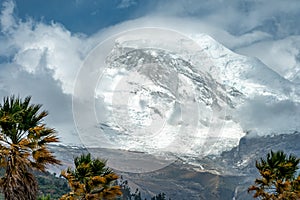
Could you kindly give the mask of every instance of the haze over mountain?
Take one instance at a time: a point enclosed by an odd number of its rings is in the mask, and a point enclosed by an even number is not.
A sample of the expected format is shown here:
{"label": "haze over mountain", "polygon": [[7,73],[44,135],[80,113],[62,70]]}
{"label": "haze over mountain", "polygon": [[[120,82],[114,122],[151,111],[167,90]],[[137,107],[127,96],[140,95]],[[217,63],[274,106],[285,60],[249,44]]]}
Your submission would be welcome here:
{"label": "haze over mountain", "polygon": [[[155,3],[136,1],[115,1],[109,4],[104,4],[80,1],[58,2],[37,8],[38,1],[29,1],[26,5],[21,1],[1,1],[1,14],[0,85],[1,95],[19,94],[21,96],[32,95],[35,102],[43,104],[50,113],[47,123],[57,128],[64,144],[81,144],[86,133],[78,132],[83,135],[80,139],[73,121],[72,106],[71,101],[76,81],[76,76],[89,52],[101,42],[115,34],[136,28],[153,27],[176,30],[197,43],[209,62],[203,64],[201,59],[188,59],[194,52],[182,53],[170,46],[167,51],[144,49],[141,40],[132,45],[130,37],[121,41],[116,40],[120,46],[112,45],[113,49],[106,59],[108,67],[105,75],[111,78],[111,82],[127,79],[120,77],[120,71],[126,74],[126,65],[135,65],[139,70],[137,76],[147,80],[149,84],[144,87],[140,85],[128,85],[129,89],[135,90],[137,95],[132,95],[127,107],[132,104],[132,110],[122,118],[122,109],[118,110],[103,121],[102,119],[110,113],[111,103],[105,101],[105,95],[110,95],[113,91],[106,84],[108,90],[101,95],[101,80],[97,86],[100,92],[96,91],[91,102],[96,104],[98,123],[91,124],[91,130],[105,129],[109,140],[108,144],[114,143],[114,148],[123,148],[132,150],[161,151],[181,151],[173,146],[182,145],[182,151],[188,154],[204,153],[203,142],[208,142],[207,137],[217,136],[222,139],[213,142],[213,153],[219,153],[225,149],[229,149],[238,144],[239,140],[248,131],[250,135],[261,135],[290,133],[299,130],[299,89],[298,77],[299,31],[297,26],[300,6],[296,0],[284,4],[279,1],[274,1],[271,6],[269,2],[234,1],[225,6],[225,2],[212,1],[208,3],[192,1],[186,4],[182,1],[152,1]],[[132,133],[152,124],[147,120],[154,116],[157,122],[164,118],[165,125],[161,135],[145,140],[144,134],[133,142]],[[155,72],[140,67],[154,59],[161,59]],[[192,116],[192,108],[203,112],[194,114],[195,121],[189,121],[188,114]],[[176,74],[174,83],[166,81],[171,73]],[[100,10],[101,6],[113,13],[113,19],[108,17],[108,11]],[[184,121],[177,115],[185,110]],[[81,21],[77,23],[71,16],[77,15]],[[68,4],[70,13],[64,13],[61,9],[66,9]],[[136,63],[143,56],[149,59]],[[243,57],[231,51],[249,55]],[[187,135],[177,135],[189,130]],[[115,126],[123,119],[122,126]],[[157,79],[155,75],[162,75],[161,79]],[[213,126],[218,131],[211,131]],[[124,57],[126,53],[132,58]],[[249,58],[254,56],[263,59]],[[121,49],[127,50],[120,54]],[[54,12],[46,12],[47,9]]]}
{"label": "haze over mountain", "polygon": [[[101,106],[96,107],[95,111],[98,116],[101,126],[101,133],[91,134],[82,130],[81,135],[83,143],[94,146],[101,143],[102,135],[111,142],[107,147],[111,147],[146,152],[164,151],[195,156],[210,154],[218,154],[225,150],[229,150],[238,144],[240,138],[248,132],[248,136],[258,136],[293,133],[299,129],[299,87],[272,70],[257,59],[239,55],[229,50],[205,34],[198,34],[194,40],[187,39],[183,43],[178,41],[186,39],[168,30],[163,30],[153,28],[134,31],[118,36],[112,49],[105,58],[105,70],[98,81],[96,89],[96,106],[100,101]],[[174,43],[165,44],[163,34],[173,34]],[[147,34],[153,37],[147,41]],[[154,38],[156,33],[162,38]]]}
{"label": "haze over mountain", "polygon": [[[65,166],[70,166],[74,156],[87,151],[108,160],[108,165],[125,177],[148,197],[163,191],[173,199],[252,199],[245,191],[257,176],[254,161],[272,149],[296,154],[299,158],[300,78],[300,4],[298,0],[279,1],[247,0],[220,1],[190,0],[119,0],[105,1],[83,0],[50,1],[28,0],[0,0],[0,98],[13,94],[23,96],[32,95],[34,103],[40,103],[50,112],[46,124],[57,129],[62,146],[50,146]],[[49,170],[59,173],[61,169],[53,168]],[[85,149],[77,146],[90,147]]]}

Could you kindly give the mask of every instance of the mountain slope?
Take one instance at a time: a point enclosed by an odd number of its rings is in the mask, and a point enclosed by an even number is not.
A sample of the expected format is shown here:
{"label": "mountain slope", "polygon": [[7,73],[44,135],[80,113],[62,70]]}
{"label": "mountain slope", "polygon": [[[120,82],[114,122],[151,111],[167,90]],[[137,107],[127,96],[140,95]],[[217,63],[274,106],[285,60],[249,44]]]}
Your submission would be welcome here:
{"label": "mountain slope", "polygon": [[[241,139],[238,146],[229,151],[223,153],[219,156],[209,156],[202,158],[194,158],[193,162],[187,163],[182,160],[178,160],[163,168],[155,171],[144,173],[139,173],[125,172],[135,170],[126,169],[126,171],[120,171],[121,166],[110,165],[112,159],[118,160],[120,165],[130,166],[133,168],[141,167],[138,160],[134,160],[132,154],[137,158],[136,153],[127,151],[95,148],[89,150],[93,156],[108,159],[108,165],[114,168],[116,172],[128,181],[133,190],[138,187],[141,192],[143,197],[150,197],[157,193],[164,192],[173,200],[192,200],[207,199],[226,200],[230,199],[239,200],[249,200],[253,199],[251,194],[247,194],[247,188],[254,183],[255,178],[259,176],[257,169],[255,167],[255,161],[264,156],[271,150],[282,150],[288,154],[292,153],[300,158],[300,149],[298,143],[300,139],[299,131],[292,134],[286,134],[262,137],[252,137],[246,136]],[[59,168],[64,169],[68,166],[72,166],[72,158],[82,153],[86,153],[89,151],[84,148],[77,148],[65,146],[52,146],[51,149],[55,153],[57,157],[63,161],[63,165]],[[148,163],[155,163],[155,159],[150,155],[139,153],[138,159],[146,159]],[[50,170],[60,174],[58,169],[52,168]]]}
{"label": "mountain slope", "polygon": [[[153,38],[141,34],[131,35],[125,34],[115,39],[113,48],[106,57],[105,64],[105,70],[98,82],[96,90],[97,101],[104,105],[105,111],[96,111],[96,115],[103,115],[100,127],[114,148],[145,152],[155,154],[170,153],[180,157],[219,154],[236,146],[246,131],[261,135],[266,135],[298,130],[300,126],[295,123],[298,119],[299,105],[299,90],[295,84],[285,79],[255,58],[249,58],[234,53],[206,35],[202,34],[192,36],[193,40],[179,37],[171,43],[163,37]],[[287,118],[286,123],[282,125],[278,123],[274,127],[271,120],[262,125],[259,124],[262,119],[274,116],[274,112],[280,112],[276,108],[279,103],[284,112],[278,115],[281,120]],[[246,114],[258,105],[260,106],[260,111],[251,115]],[[84,141],[86,145],[90,141]],[[84,134],[81,139],[85,140]]]}

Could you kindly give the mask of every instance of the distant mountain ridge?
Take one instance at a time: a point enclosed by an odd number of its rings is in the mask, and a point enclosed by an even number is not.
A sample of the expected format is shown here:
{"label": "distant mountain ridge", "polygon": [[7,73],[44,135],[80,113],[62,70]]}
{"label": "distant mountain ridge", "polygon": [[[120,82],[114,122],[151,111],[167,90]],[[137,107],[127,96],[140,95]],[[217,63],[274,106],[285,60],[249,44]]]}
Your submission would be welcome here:
{"label": "distant mountain ridge", "polygon": [[[285,134],[262,137],[250,137],[246,136],[242,138],[238,146],[229,151],[224,152],[219,156],[209,156],[202,158],[194,158],[194,162],[187,163],[182,160],[178,160],[160,170],[144,173],[132,173],[115,170],[118,174],[123,176],[124,179],[128,180],[132,188],[139,188],[143,196],[150,197],[160,192],[164,192],[173,200],[197,200],[201,199],[206,200],[214,199],[219,200],[226,200],[230,199],[239,200],[249,200],[253,199],[251,194],[247,194],[247,188],[254,183],[255,178],[259,176],[255,165],[255,161],[264,156],[271,150],[282,150],[288,154],[292,153],[300,158],[300,148],[298,144],[300,140],[300,133],[296,132],[292,134]],[[97,148],[89,149],[65,146],[51,146],[51,148],[58,158],[63,161],[63,165],[59,168],[64,169],[68,166],[72,166],[72,161],[74,157],[82,153],[92,152],[92,156],[108,159],[108,160],[115,159],[119,160],[121,164],[129,166],[127,162],[132,162],[131,165],[134,166],[134,161],[131,152],[119,150],[114,150]],[[139,153],[137,159],[149,159],[148,155]],[[52,168],[50,170],[60,174],[58,169]],[[152,157],[152,162],[156,158]]]}

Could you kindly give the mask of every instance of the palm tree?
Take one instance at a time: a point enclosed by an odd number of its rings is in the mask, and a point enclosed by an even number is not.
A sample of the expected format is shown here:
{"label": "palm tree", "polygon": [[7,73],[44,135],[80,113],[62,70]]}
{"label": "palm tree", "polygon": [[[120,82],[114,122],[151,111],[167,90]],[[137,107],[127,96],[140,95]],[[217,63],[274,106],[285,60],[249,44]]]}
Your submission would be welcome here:
{"label": "palm tree", "polygon": [[5,174],[0,181],[0,186],[4,194],[6,200],[35,200],[36,198],[38,187],[37,182],[31,170],[45,171],[47,164],[58,164],[60,163],[48,149],[47,144],[58,141],[55,130],[47,127],[42,120],[49,114],[45,111],[40,111],[41,105],[30,104],[31,97],[27,97],[23,100],[19,98],[12,97],[5,97],[2,104],[0,104],[0,166],[5,169]]}
{"label": "palm tree", "polygon": [[255,191],[254,198],[259,198],[264,200],[295,199],[299,199],[300,195],[300,177],[295,178],[296,171],[297,171],[300,160],[293,155],[287,156],[284,152],[280,151],[275,152],[271,151],[271,152],[267,154],[267,159],[260,158],[260,162],[256,161],[256,167],[262,177],[255,180],[255,185],[249,187],[248,191]]}
{"label": "palm tree", "polygon": [[96,158],[97,159],[92,159],[90,154],[84,155],[84,154],[74,159],[75,169],[68,168],[67,171],[62,171],[61,175],[68,180],[70,186],[72,191],[69,193],[62,196],[60,200],[73,200],[77,199],[84,200],[90,200],[103,199],[107,200],[114,199],[118,196],[122,194],[119,186],[114,183],[119,178],[110,168],[106,167],[106,161]]}

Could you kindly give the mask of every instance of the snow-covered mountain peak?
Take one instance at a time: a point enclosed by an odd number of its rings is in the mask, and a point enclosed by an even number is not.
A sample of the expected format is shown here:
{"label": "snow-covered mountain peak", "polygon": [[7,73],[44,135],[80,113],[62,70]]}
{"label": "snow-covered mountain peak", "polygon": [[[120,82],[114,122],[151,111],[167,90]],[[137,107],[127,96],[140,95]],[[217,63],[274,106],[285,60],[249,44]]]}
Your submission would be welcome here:
{"label": "snow-covered mountain peak", "polygon": [[[274,114],[277,105],[298,108],[299,96],[294,84],[286,80],[255,58],[249,58],[235,53],[205,34],[194,35],[189,37],[180,35],[170,35],[170,32],[159,30],[155,35],[148,31],[135,34],[125,34],[114,39],[112,49],[105,57],[105,69],[99,81],[95,91],[97,100],[105,108],[95,114],[104,115],[99,122],[100,127],[107,139],[118,148],[158,154],[165,153],[183,157],[187,155],[196,157],[211,154],[218,154],[237,145],[241,137],[245,135],[245,131],[255,131],[259,134],[272,134],[291,129],[299,129],[293,122],[291,127],[277,125],[272,127],[272,122],[266,119],[263,124],[259,124],[262,120]],[[287,112],[283,115],[279,114],[280,118],[290,116],[288,120],[297,122],[297,115],[290,115],[291,108],[287,108]],[[258,113],[252,112],[258,105],[260,109]]]}

